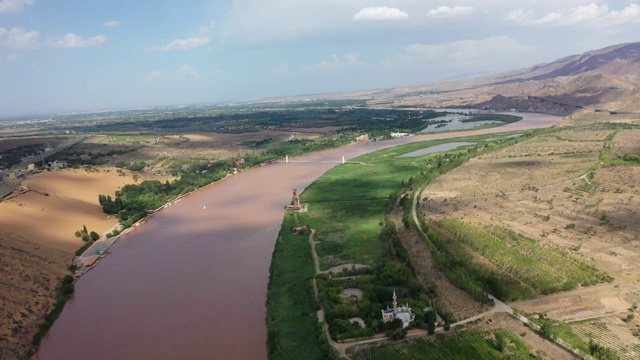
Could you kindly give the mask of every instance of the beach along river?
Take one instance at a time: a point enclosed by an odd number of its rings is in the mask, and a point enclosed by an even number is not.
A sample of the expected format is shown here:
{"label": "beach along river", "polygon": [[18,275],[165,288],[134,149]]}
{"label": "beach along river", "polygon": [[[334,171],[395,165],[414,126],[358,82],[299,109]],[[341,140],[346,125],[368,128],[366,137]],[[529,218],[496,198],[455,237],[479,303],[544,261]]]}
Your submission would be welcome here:
{"label": "beach along river", "polygon": [[559,123],[559,117],[534,114],[520,114],[526,118],[519,122],[498,128],[407,137],[399,139],[348,146],[305,155],[295,158],[300,161],[335,161],[331,162],[316,162],[276,163],[248,170],[206,187],[161,211],[131,233],[120,239],[111,249],[111,253],[77,283],[75,297],[69,302],[43,342],[34,360],[78,359],[266,359],[265,302],[271,256],[284,213],[283,208],[290,200],[293,187],[301,191],[330,168],[338,164],[343,156],[347,159],[380,149],[410,142],[546,127]]}

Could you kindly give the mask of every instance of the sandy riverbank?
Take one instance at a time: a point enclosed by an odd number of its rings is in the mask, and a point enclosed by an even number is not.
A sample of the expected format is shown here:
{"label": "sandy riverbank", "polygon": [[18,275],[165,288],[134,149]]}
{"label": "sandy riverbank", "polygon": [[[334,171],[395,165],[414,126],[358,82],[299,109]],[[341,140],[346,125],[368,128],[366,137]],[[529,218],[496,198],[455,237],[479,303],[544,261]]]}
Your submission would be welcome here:
{"label": "sandy riverbank", "polygon": [[74,232],[86,225],[88,229],[102,234],[117,223],[116,219],[103,213],[98,202],[98,194],[114,195],[116,190],[125,184],[134,183],[132,175],[127,172],[120,176],[114,167],[92,172],[81,169],[70,169],[40,173],[23,181],[22,185],[41,192],[47,192],[49,197],[34,191],[30,191],[0,202],[0,274],[2,278],[0,288],[0,359],[20,358],[27,350],[38,326],[55,301],[55,290],[62,278],[67,272],[74,251],[82,245],[82,241],[74,236]]}
{"label": "sandy riverbank", "polygon": [[23,238],[41,245],[65,251],[71,253],[82,245],[82,241],[74,236],[75,231],[86,225],[89,230],[101,233],[116,225],[118,220],[103,213],[98,202],[98,194],[115,195],[116,190],[127,184],[135,183],[131,174],[125,171],[124,176],[118,174],[114,168],[106,168],[92,172],[81,169],[68,169],[37,174],[23,181],[22,186],[42,192],[48,192],[48,197],[34,191],[30,191],[0,203],[0,234],[15,234]]}

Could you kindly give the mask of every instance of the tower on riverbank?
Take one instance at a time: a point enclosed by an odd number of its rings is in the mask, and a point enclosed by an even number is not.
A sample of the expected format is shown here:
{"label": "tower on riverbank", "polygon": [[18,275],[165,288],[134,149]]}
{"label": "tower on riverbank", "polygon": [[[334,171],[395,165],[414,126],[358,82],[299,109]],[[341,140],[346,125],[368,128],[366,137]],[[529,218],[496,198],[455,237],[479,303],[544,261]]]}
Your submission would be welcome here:
{"label": "tower on riverbank", "polygon": [[299,197],[297,193],[297,189],[294,188],[293,190],[293,194],[292,198],[291,203],[287,208],[287,210],[298,211],[300,211],[302,208],[300,204]]}

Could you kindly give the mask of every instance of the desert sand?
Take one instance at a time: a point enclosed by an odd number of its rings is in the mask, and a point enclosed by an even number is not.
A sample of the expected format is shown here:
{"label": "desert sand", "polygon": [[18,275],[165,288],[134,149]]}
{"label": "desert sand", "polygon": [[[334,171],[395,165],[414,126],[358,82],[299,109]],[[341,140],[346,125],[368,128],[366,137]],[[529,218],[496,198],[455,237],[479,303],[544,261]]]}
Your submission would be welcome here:
{"label": "desert sand", "polygon": [[[59,171],[42,172],[23,181],[22,186],[42,192],[47,192],[50,196],[45,196],[35,191],[30,191],[0,203],[0,235],[16,234],[25,239],[49,247],[71,253],[82,245],[82,241],[74,236],[75,231],[86,225],[89,231],[95,231],[102,235],[118,223],[116,218],[103,213],[98,202],[98,195],[102,194],[115,196],[115,191],[124,185],[135,183],[130,173],[126,172],[118,173],[114,167],[91,171],[80,169],[67,169]],[[146,179],[142,177],[138,181]]]}
{"label": "desert sand", "polygon": [[[82,245],[82,241],[73,234],[85,224],[90,231],[96,231],[102,235],[118,223],[116,218],[102,213],[98,200],[99,193],[114,196],[116,190],[125,184],[135,183],[132,174],[111,167],[99,170],[71,169],[43,172],[24,180],[21,185],[33,190],[0,202],[0,318],[0,359],[16,359],[25,354],[38,327],[55,302],[55,292],[63,276],[70,273],[66,270],[71,263],[73,252]],[[36,191],[49,193],[47,197]],[[142,175],[139,181],[147,178]]]}

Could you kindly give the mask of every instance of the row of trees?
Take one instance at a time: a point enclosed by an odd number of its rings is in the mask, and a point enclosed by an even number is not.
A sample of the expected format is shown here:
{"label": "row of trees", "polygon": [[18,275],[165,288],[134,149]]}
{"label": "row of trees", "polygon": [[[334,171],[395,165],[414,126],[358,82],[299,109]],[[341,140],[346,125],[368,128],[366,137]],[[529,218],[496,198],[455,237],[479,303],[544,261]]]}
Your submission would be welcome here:
{"label": "row of trees", "polygon": [[[262,153],[245,155],[243,164],[236,164],[234,158],[214,161],[198,160],[192,161],[183,168],[177,169],[175,174],[180,178],[172,182],[152,180],[144,181],[139,184],[128,184],[116,193],[115,199],[108,195],[99,195],[98,200],[104,212],[108,214],[117,215],[120,222],[125,228],[146,216],[148,212],[159,208],[167,202],[181,194],[185,194],[226,177],[232,167],[249,168],[286,155],[290,156],[344,145],[350,142],[352,138],[345,136],[312,140],[293,140],[281,143],[270,144]],[[144,163],[134,163],[136,169],[144,168]]]}

